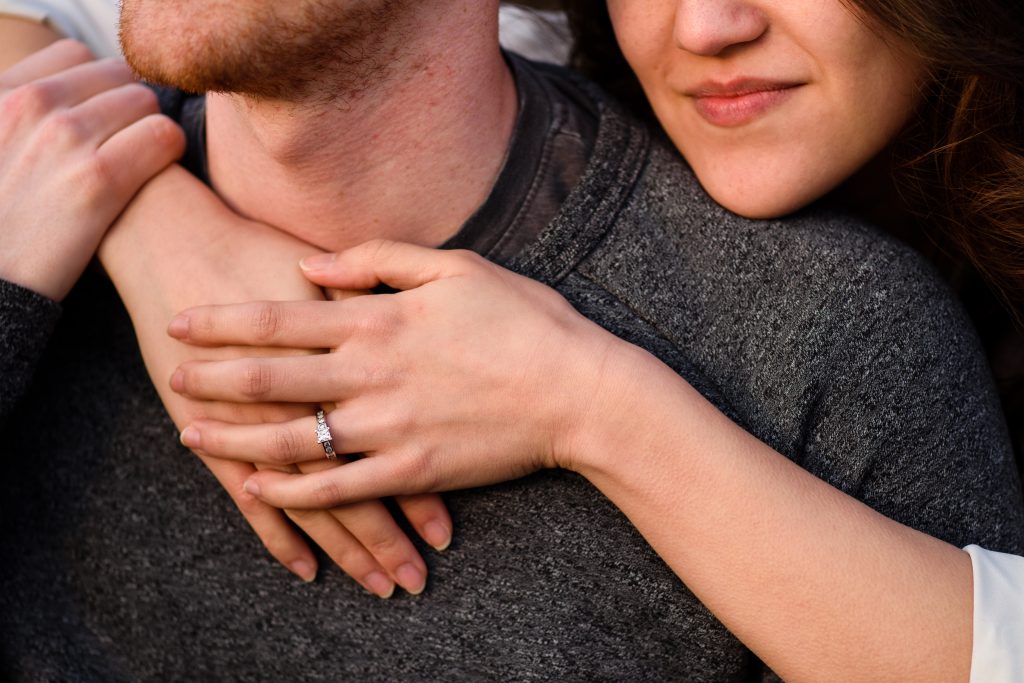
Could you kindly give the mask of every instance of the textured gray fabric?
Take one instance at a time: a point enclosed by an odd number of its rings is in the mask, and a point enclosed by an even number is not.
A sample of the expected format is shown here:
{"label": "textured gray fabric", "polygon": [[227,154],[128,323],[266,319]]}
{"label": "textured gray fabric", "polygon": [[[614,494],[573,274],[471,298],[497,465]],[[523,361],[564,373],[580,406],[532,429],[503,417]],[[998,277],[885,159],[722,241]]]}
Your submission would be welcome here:
{"label": "textured gray fabric", "polygon": [[0,425],[4,424],[2,419],[9,414],[31,380],[33,370],[44,350],[46,341],[57,323],[60,313],[60,305],[36,293],[0,279]]}
{"label": "textured gray fabric", "polygon": [[[332,569],[306,587],[272,563],[202,464],[182,449],[145,373],[128,320],[109,284],[92,277],[77,287],[46,353],[2,436],[9,473],[0,484],[0,619],[4,675],[15,680],[277,681],[288,680],[566,680],[752,680],[767,674],[756,658],[725,630],[662,563],[620,513],[585,481],[569,472],[545,472],[509,484],[446,495],[456,526],[455,544],[443,554],[423,549],[432,573],[426,593],[379,602]],[[743,221],[713,204],[675,153],[651,141],[647,132],[603,101],[599,135],[589,166],[553,224],[511,262],[512,268],[557,287],[583,314],[663,359],[753,433],[815,473],[895,518],[960,546],[972,543],[1009,552],[1024,552],[1024,512],[1000,413],[975,337],[948,292],[914,254],[844,216],[815,210],[782,222]],[[3,328],[4,349],[17,351],[42,339]],[[8,388],[25,384],[24,376],[3,377]],[[543,79],[567,78],[547,70]]]}

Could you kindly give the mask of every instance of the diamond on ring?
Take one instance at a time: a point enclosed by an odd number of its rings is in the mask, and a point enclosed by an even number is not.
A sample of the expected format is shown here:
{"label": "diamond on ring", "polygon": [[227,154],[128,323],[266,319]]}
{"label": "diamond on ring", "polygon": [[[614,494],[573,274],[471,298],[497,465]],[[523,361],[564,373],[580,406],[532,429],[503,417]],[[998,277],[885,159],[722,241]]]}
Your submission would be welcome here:
{"label": "diamond on ring", "polygon": [[316,430],[317,442],[322,445],[328,460],[333,461],[337,459],[337,455],[333,447],[333,441],[331,431],[326,421],[325,412],[321,409],[316,412]]}

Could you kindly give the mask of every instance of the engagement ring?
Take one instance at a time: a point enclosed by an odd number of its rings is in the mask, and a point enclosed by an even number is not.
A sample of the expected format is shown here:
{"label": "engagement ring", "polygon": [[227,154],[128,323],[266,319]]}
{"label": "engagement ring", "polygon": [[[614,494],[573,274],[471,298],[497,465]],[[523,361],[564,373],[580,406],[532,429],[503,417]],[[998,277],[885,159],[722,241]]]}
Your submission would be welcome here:
{"label": "engagement ring", "polygon": [[324,411],[322,409],[317,411],[316,416],[316,430],[317,442],[322,445],[328,460],[333,461],[337,459],[337,455],[333,447],[332,434],[326,420]]}

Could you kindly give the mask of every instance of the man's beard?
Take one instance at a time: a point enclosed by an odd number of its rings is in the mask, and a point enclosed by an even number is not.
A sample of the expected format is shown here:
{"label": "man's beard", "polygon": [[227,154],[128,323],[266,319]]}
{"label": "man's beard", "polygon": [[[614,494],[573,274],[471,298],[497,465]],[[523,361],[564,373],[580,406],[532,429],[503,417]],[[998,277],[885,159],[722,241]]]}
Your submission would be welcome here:
{"label": "man's beard", "polygon": [[190,0],[175,2],[164,0],[122,0],[120,38],[127,61],[145,80],[195,93],[216,92],[240,93],[257,99],[292,101],[339,97],[367,88],[383,76],[402,42],[398,27],[405,8],[419,4],[414,0]]}

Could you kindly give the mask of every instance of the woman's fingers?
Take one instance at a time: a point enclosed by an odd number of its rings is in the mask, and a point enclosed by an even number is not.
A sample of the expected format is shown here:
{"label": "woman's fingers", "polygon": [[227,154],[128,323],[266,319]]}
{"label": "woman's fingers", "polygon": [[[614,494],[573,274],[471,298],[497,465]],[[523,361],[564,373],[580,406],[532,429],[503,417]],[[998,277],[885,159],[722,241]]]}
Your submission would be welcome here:
{"label": "woman's fingers", "polygon": [[79,64],[61,72],[36,81],[35,84],[49,93],[52,97],[52,104],[72,107],[81,103],[98,94],[119,86],[136,83],[134,74],[123,60],[114,57]]}
{"label": "woman's fingers", "polygon": [[[69,154],[81,150],[92,151],[97,147],[96,141],[87,132],[96,124],[76,109],[78,105],[105,91],[133,83],[132,74],[123,62],[111,59],[77,65],[56,75],[22,84],[10,89],[0,89],[0,140],[4,141],[5,154],[20,149],[36,149],[33,159],[37,164],[52,157],[62,156],[71,161]],[[17,154],[9,159],[18,159]]]}
{"label": "woman's fingers", "polygon": [[290,519],[321,547],[338,566],[367,590],[383,598],[391,597],[396,583],[414,595],[422,592],[426,582],[427,570],[424,561],[384,505],[378,501],[361,502],[333,510],[282,510],[269,506],[243,490],[244,480],[258,471],[253,466],[199,455],[203,461],[230,495],[243,515],[272,556],[288,569],[307,582],[314,581],[317,571],[316,558],[288,520]]}
{"label": "woman's fingers", "polygon": [[96,94],[70,110],[67,115],[76,118],[81,136],[94,140],[97,147],[131,124],[150,115],[159,113],[159,103],[155,94],[151,89],[138,83],[127,83]]}
{"label": "woman's fingers", "polygon": [[285,510],[285,514],[317,544],[339,568],[359,583],[363,588],[379,597],[386,599],[393,595],[395,584],[367,550],[328,511],[318,510]]}
{"label": "woman's fingers", "polygon": [[[423,559],[385,506],[378,499],[341,506],[327,511],[296,510],[286,509],[287,514],[319,545],[325,549],[339,566],[368,590],[382,597],[389,597],[390,591],[380,573],[412,594],[420,593],[426,584],[427,569]],[[182,440],[189,447],[205,455],[230,453],[232,457],[256,459],[262,454],[278,467],[308,459],[298,467],[306,474],[336,469],[338,464],[327,460],[322,447],[316,440],[314,417],[277,425],[264,424],[244,426],[205,420],[195,422],[183,432]],[[411,496],[399,501],[399,505],[421,537],[438,550],[442,550],[450,544],[452,523],[444,504],[438,496]],[[343,434],[347,431],[336,418],[342,411],[332,411],[328,416],[336,451],[347,451]],[[326,522],[324,515],[330,515],[344,530],[344,534]]]}
{"label": "woman's fingers", "polygon": [[[4,106],[10,114],[18,117],[24,126],[35,125],[51,114],[51,128],[45,132],[55,145],[64,142],[68,131],[76,132],[77,118],[69,110],[99,94],[117,87],[134,83],[133,74],[123,61],[115,59],[106,59],[77,65],[57,74],[19,85],[6,93]],[[77,142],[81,135],[72,138],[70,142]]]}
{"label": "woman's fingers", "polygon": [[275,302],[266,301],[236,304],[195,307],[182,312],[168,326],[168,335],[194,345],[211,346],[238,345],[297,348],[332,348],[338,346],[346,333],[345,322],[351,317],[348,304],[353,302],[319,301]]}
{"label": "woman's fingers", "polygon": [[93,61],[95,57],[85,44],[74,40],[67,39],[56,42],[34,53],[0,73],[0,89],[14,88],[33,81],[47,77],[81,64]]}
{"label": "woman's fingers", "polygon": [[59,301],[67,293],[93,255],[106,231],[141,185],[180,156],[185,147],[183,133],[167,118],[156,115],[155,98],[133,83],[133,75],[121,60],[82,61],[91,57],[74,44],[60,43],[2,75],[3,87],[0,91],[0,185],[4,198],[5,249],[0,254],[0,272],[4,277]]}
{"label": "woman's fingers", "polygon": [[372,289],[382,284],[401,290],[413,289],[432,281],[461,274],[478,264],[482,257],[468,251],[438,250],[401,242],[386,240],[374,240],[337,254],[323,254],[305,258],[300,264],[306,277],[320,286],[344,289]]}
{"label": "woman's fingers", "polygon": [[392,597],[396,584],[412,594],[420,594],[426,585],[426,565],[385,507],[378,501],[357,504],[338,510],[285,510],[285,514],[315,542],[322,548],[336,565],[368,591],[384,599]]}
{"label": "woman's fingers", "polygon": [[285,567],[307,582],[315,580],[317,569],[317,561],[307,545],[285,517],[281,510],[270,506],[244,491],[243,486],[246,479],[257,471],[252,465],[200,456],[202,460],[229,494],[242,514],[271,555]]}
{"label": "woman's fingers", "polygon": [[396,501],[406,518],[424,541],[439,551],[446,550],[452,540],[453,522],[445,504],[441,497],[436,494],[421,494],[416,495],[396,497]]}
{"label": "woman's fingers", "polygon": [[[381,501],[373,500],[332,509],[328,513],[338,524],[349,532],[353,537],[371,556],[373,560],[384,568],[388,577],[412,595],[419,595],[425,587],[427,578],[426,564],[410,540]],[[379,584],[379,579],[370,575],[362,580],[363,585]],[[317,512],[307,510],[303,513]]]}
{"label": "woman's fingers", "polygon": [[94,174],[98,183],[105,186],[108,193],[122,201],[127,201],[147,182],[159,172],[172,164],[183,154],[185,147],[184,133],[172,120],[160,114],[152,114],[142,118],[114,134],[100,147],[95,156]]}
{"label": "woman's fingers", "polygon": [[330,509],[355,502],[397,495],[408,495],[432,491],[436,483],[429,480],[427,473],[398,457],[368,457],[327,471],[299,475],[270,471],[258,472],[248,479],[244,486],[246,491],[275,507],[294,509]]}
{"label": "woman's fingers", "polygon": [[[426,564],[415,547],[397,523],[389,510],[380,500],[368,500],[331,509],[328,513],[359,542],[386,571],[391,578],[406,591],[412,594],[420,594],[426,585],[427,571]],[[338,463],[321,459],[320,461],[299,465],[299,471],[306,474],[337,469]]]}
{"label": "woman's fingers", "polygon": [[[323,446],[316,441],[316,417],[311,416],[288,422],[244,425],[211,420],[197,420],[182,430],[181,442],[190,449],[214,457],[245,462],[254,462],[277,466],[326,461]],[[342,454],[360,453],[374,448],[373,435],[380,434],[380,428],[371,417],[366,420],[346,419],[344,411],[334,410],[325,416],[332,433],[334,452]]]}
{"label": "woman's fingers", "polygon": [[338,400],[347,396],[355,383],[337,363],[332,363],[328,353],[310,356],[250,358],[208,362],[194,361],[181,365],[171,378],[170,385],[174,391],[194,399],[247,403],[284,402],[289,403],[324,403]]}

